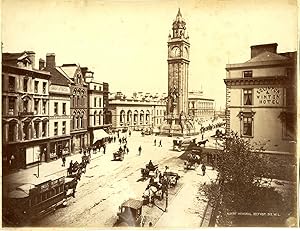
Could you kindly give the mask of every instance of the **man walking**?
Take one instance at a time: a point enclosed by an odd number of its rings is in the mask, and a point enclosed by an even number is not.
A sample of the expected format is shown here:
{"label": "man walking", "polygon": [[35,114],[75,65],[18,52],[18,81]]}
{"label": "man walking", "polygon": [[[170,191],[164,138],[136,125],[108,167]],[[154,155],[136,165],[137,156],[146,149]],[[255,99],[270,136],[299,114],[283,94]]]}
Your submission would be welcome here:
{"label": "man walking", "polygon": [[139,155],[141,155],[142,148],[140,147],[142,146],[139,146],[138,151],[139,151]]}
{"label": "man walking", "polygon": [[156,146],[156,138],[154,141],[154,146]]}
{"label": "man walking", "polygon": [[202,169],[203,177],[205,175],[206,167],[203,163],[201,169]]}
{"label": "man walking", "polygon": [[162,147],[162,140],[160,140],[159,145],[159,147]]}
{"label": "man walking", "polygon": [[62,166],[65,167],[65,164],[66,160],[65,156],[62,156]]}

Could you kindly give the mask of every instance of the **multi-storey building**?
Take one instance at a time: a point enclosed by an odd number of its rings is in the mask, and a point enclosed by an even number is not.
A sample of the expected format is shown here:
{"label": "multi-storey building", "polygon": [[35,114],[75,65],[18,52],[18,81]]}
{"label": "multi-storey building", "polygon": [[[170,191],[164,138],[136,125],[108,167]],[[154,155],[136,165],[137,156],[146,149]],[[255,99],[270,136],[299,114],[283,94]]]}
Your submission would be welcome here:
{"label": "multi-storey building", "polygon": [[80,150],[89,146],[90,144],[89,140],[89,135],[87,130],[88,124],[88,98],[87,83],[86,83],[80,66],[76,64],[63,64],[62,66],[57,68],[65,77],[71,81],[70,89],[71,95],[70,105],[71,125],[70,133],[71,135],[71,152],[76,152]]}
{"label": "multi-storey building", "polygon": [[142,129],[148,127],[148,128],[159,127],[163,123],[166,112],[166,103],[163,99],[158,99],[154,100],[148,97],[137,98],[136,94],[131,98],[127,98],[120,92],[119,92],[109,100],[109,108],[111,113],[112,123],[112,128],[128,128],[132,130],[137,130]]}
{"label": "multi-storey building", "polygon": [[82,72],[84,76],[85,80],[88,84],[88,129],[90,136],[90,144],[94,143],[96,136],[101,134],[101,130],[109,128],[111,124],[109,124],[107,120],[108,94],[108,84],[103,82],[101,83],[94,80],[94,73],[86,68],[82,68]]}
{"label": "multi-storey building", "polygon": [[243,137],[248,139],[253,142],[266,143],[265,147],[267,151],[286,153],[294,153],[294,145],[296,138],[296,56],[296,52],[277,53],[277,43],[269,44],[251,46],[251,59],[244,63],[232,64],[226,65],[227,76],[225,80],[226,88],[226,132],[232,130],[239,133]]}
{"label": "multi-storey building", "polygon": [[51,53],[46,55],[46,67],[45,65],[45,61],[40,59],[39,66],[40,69],[48,71],[51,73],[49,89],[49,127],[50,159],[54,159],[62,157],[64,155],[69,155],[71,146],[70,141],[70,124],[71,120],[70,113],[70,95],[71,97],[70,89],[71,81],[64,76],[59,70],[56,66],[55,59],[55,54]]}
{"label": "multi-storey building", "polygon": [[23,168],[33,163],[41,161],[47,161],[49,158],[49,133],[48,129],[49,123],[49,85],[50,73],[45,71],[36,70],[34,65],[35,63],[35,52],[23,52],[21,53],[3,53],[2,58],[2,119],[2,130],[3,138],[2,142],[4,167],[11,163],[11,168]]}
{"label": "multi-storey building", "polygon": [[215,108],[215,103],[214,99],[211,99],[203,97],[203,92],[199,91],[192,91],[194,92],[189,92],[189,99],[188,97],[189,103],[189,115],[193,117],[195,121],[200,122],[213,119],[214,118]]}

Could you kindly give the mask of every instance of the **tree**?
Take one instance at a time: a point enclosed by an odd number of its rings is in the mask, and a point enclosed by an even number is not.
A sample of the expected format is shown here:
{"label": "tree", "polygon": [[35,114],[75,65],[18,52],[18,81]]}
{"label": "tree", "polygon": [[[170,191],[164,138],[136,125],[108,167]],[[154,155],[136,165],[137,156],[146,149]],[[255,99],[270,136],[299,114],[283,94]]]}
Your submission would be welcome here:
{"label": "tree", "polygon": [[216,159],[217,162],[215,166],[219,174],[219,182],[213,182],[212,184],[204,186],[203,189],[207,196],[213,207],[218,207],[219,214],[217,219],[220,226],[232,226],[231,222],[228,218],[231,212],[245,212],[252,208],[253,201],[257,199],[261,194],[261,185],[263,181],[263,177],[269,176],[270,169],[268,167],[266,159],[260,154],[264,147],[254,147],[249,141],[242,138],[236,133],[231,132],[230,136],[226,138],[223,146],[223,150],[218,151]]}

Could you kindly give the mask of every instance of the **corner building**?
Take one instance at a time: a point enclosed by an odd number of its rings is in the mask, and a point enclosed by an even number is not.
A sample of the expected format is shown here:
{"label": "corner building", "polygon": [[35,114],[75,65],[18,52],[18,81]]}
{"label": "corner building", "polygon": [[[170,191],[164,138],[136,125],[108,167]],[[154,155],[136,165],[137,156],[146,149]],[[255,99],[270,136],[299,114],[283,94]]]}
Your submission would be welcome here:
{"label": "corner building", "polygon": [[228,64],[226,66],[227,75],[224,81],[226,85],[226,132],[235,131],[242,137],[249,139],[254,145],[254,142],[265,144],[265,150],[272,153],[295,154],[296,128],[296,106],[297,101],[296,94],[296,52],[277,53],[277,43],[267,44],[251,46],[251,59],[244,63]]}

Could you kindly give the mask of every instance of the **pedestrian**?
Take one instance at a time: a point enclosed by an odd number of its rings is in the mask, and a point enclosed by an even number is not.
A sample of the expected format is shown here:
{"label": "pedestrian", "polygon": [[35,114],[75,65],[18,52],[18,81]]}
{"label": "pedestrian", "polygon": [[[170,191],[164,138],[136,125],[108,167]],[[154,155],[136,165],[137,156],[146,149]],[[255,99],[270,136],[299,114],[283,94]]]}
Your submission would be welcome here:
{"label": "pedestrian", "polygon": [[127,154],[129,153],[129,149],[128,146],[126,150]]}
{"label": "pedestrian", "polygon": [[139,146],[138,151],[139,151],[139,155],[141,155],[142,148],[143,147]]}
{"label": "pedestrian", "polygon": [[129,138],[131,135],[131,131],[129,131]]}
{"label": "pedestrian", "polygon": [[202,142],[204,139],[204,134],[202,134]]}
{"label": "pedestrian", "polygon": [[156,146],[156,138],[154,141],[154,146]]}
{"label": "pedestrian", "polygon": [[123,147],[124,148],[124,152],[127,152],[127,148],[125,143]]}
{"label": "pedestrian", "polygon": [[160,140],[159,145],[159,147],[162,147],[162,140]]}
{"label": "pedestrian", "polygon": [[106,145],[104,143],[103,150],[104,155],[106,152]]}
{"label": "pedestrian", "polygon": [[62,156],[62,166],[65,167],[65,164],[66,160],[65,156]]}
{"label": "pedestrian", "polygon": [[15,166],[14,165],[15,156],[12,154],[9,161],[9,165],[11,169]]}
{"label": "pedestrian", "polygon": [[204,164],[204,162],[201,167],[203,175],[204,176],[205,175],[206,167]]}
{"label": "pedestrian", "polygon": [[115,144],[116,139],[115,135],[113,139],[114,141]]}

